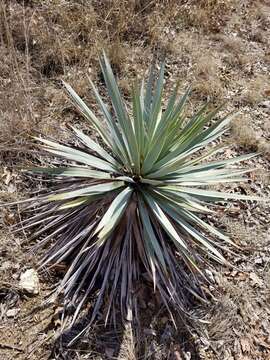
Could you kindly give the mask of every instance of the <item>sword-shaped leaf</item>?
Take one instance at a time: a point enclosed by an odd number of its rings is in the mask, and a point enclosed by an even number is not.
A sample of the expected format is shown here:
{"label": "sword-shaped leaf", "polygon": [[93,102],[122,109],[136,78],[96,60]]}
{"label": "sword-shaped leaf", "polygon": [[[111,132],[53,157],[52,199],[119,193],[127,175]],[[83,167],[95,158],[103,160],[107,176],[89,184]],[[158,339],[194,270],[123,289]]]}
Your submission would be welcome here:
{"label": "sword-shaped leaf", "polygon": [[30,168],[24,171],[29,171],[33,173],[48,174],[46,175],[65,177],[80,177],[85,178],[102,179],[106,180],[107,179],[111,179],[111,177],[110,173],[106,172],[99,171],[93,170],[87,168],[75,167],[65,167],[45,168],[38,167],[36,168]]}
{"label": "sword-shaped leaf", "polygon": [[114,182],[110,182],[96,185],[88,186],[78,190],[74,190],[58,194],[49,195],[47,199],[50,201],[54,201],[65,200],[77,197],[95,195],[104,194],[108,192],[113,191],[120,188],[124,186],[124,182],[120,181],[116,181]]}
{"label": "sword-shaped leaf", "polygon": [[119,194],[117,196],[113,201],[106,212],[103,216],[94,233],[94,234],[98,234],[98,236],[99,240],[104,241],[110,234],[117,225],[123,214],[127,206],[131,195],[133,191],[131,188],[127,187],[126,189],[122,190],[123,191]]}

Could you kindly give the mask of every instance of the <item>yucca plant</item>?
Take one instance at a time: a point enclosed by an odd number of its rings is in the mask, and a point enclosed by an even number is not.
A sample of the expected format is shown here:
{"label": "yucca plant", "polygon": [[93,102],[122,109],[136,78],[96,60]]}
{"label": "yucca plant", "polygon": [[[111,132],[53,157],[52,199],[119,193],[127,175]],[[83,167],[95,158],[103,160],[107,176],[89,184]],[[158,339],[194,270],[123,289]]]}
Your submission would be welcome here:
{"label": "yucca plant", "polygon": [[207,222],[207,216],[215,214],[215,201],[221,206],[227,199],[242,200],[256,200],[256,197],[205,189],[209,186],[245,180],[244,176],[249,170],[230,166],[256,155],[250,154],[224,160],[208,160],[223,149],[219,146],[209,146],[227,130],[231,117],[227,116],[219,120],[213,121],[219,109],[209,112],[206,105],[187,120],[184,112],[189,90],[178,100],[178,84],[169,99],[166,108],[163,108],[162,98],[164,82],[164,62],[156,77],[155,66],[151,67],[149,77],[145,85],[134,84],[132,91],[132,106],[128,106],[122,98],[108,60],[104,54],[99,60],[112,108],[110,112],[94,85],[90,80],[95,97],[103,116],[102,122],[69,85],[64,83],[65,88],[78,109],[100,136],[97,141],[72,126],[76,139],[76,145],[66,145],[39,137],[42,149],[51,154],[52,160],[49,168],[35,168],[30,171],[50,178],[50,189],[31,200],[25,207],[26,218],[22,222],[24,230],[35,228],[32,238],[39,239],[34,248],[46,248],[46,253],[41,262],[42,267],[65,263],[69,266],[56,293],[63,293],[67,303],[75,306],[74,322],[90,297],[96,296],[89,320],[90,325],[103,308],[103,321],[116,320],[116,313],[120,311],[123,319],[138,317],[138,298],[136,294],[140,284],[150,284],[171,313],[179,312],[181,316],[190,316],[190,300],[195,297],[204,298],[200,285],[206,278],[204,273],[205,265],[213,260],[225,264],[224,252],[231,243],[228,237]]}

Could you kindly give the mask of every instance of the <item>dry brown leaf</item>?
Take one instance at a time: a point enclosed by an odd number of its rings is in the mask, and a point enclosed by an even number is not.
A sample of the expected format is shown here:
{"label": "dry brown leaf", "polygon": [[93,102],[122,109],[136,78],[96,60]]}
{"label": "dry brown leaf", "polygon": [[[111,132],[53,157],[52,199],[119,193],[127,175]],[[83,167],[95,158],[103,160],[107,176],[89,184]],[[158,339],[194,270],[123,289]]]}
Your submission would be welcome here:
{"label": "dry brown leaf", "polygon": [[246,337],[244,337],[240,339],[240,342],[243,353],[250,353],[251,348],[250,344],[250,340]]}
{"label": "dry brown leaf", "polygon": [[258,277],[256,273],[250,273],[250,279],[252,280],[253,284],[254,285],[258,285],[256,286],[262,287],[263,285],[263,281]]}
{"label": "dry brown leaf", "polygon": [[242,281],[246,280],[248,278],[248,274],[247,273],[243,273],[239,272],[237,276],[237,280]]}

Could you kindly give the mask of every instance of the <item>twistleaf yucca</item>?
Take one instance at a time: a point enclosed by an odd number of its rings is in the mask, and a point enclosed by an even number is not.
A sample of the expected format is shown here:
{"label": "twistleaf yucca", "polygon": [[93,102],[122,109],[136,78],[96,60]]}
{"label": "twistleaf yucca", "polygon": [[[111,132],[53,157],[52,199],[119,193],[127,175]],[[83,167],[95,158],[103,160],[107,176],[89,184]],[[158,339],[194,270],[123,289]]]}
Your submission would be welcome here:
{"label": "twistleaf yucca", "polygon": [[[210,111],[205,106],[187,120],[184,110],[190,89],[179,99],[177,85],[164,108],[163,102],[164,72],[165,64],[161,64],[157,75],[152,65],[146,85],[135,83],[132,89],[132,105],[124,103],[108,60],[104,54],[99,60],[112,108],[111,112],[104,102],[94,84],[90,81],[99,108],[103,115],[102,122],[69,85],[64,83],[65,88],[76,107],[96,131],[100,139],[99,143],[78,129],[72,128],[77,140],[76,146],[66,145],[39,137],[42,148],[52,155],[51,167],[45,168],[35,168],[30,171],[50,177],[50,190],[34,198],[25,208],[33,214],[22,221],[23,229],[34,228],[33,238],[39,238],[35,248],[46,248],[46,253],[41,262],[42,266],[66,263],[68,268],[58,290],[75,309],[74,322],[90,297],[96,299],[90,312],[90,324],[102,312],[104,321],[113,320],[117,312],[121,312],[123,319],[137,316],[139,309],[138,289],[141,284],[150,284],[168,310],[189,316],[190,300],[195,297],[204,298],[200,283],[206,278],[203,268],[213,260],[225,264],[224,252],[231,243],[230,239],[207,221],[207,217],[215,214],[215,201],[221,206],[228,200],[257,200],[257,197],[213,190],[209,186],[224,183],[243,181],[248,170],[235,167],[235,163],[252,158],[255,154],[244,155],[224,160],[211,160],[212,156],[222,150],[220,146],[214,146],[215,141],[229,128],[230,116],[215,120],[218,110]],[[55,157],[61,166],[55,164]]]}

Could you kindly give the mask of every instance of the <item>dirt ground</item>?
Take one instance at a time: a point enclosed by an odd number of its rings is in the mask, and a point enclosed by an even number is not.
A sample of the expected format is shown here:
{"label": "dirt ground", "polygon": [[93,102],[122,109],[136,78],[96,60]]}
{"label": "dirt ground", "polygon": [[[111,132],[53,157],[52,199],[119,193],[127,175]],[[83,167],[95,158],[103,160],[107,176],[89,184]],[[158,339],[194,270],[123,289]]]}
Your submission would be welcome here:
{"label": "dirt ground", "polygon": [[[191,83],[194,88],[189,103],[190,113],[206,100],[215,106],[225,101],[224,112],[237,112],[230,133],[223,139],[230,145],[223,156],[228,157],[253,151],[259,151],[258,157],[245,162],[246,167],[257,168],[248,182],[231,190],[268,197],[270,192],[270,2],[266,0],[105,0],[101,1],[65,0],[0,0],[0,201],[13,201],[27,197],[33,189],[31,179],[24,180],[18,170],[38,162],[31,144],[31,136],[40,133],[57,138],[68,136],[65,126],[82,120],[66,97],[60,83],[61,78],[69,83],[96,109],[86,74],[99,86],[103,87],[97,57],[103,47],[110,58],[124,96],[129,100],[132,80],[143,75],[154,56],[161,59],[166,55],[166,90],[170,91],[174,82],[179,78],[182,91]],[[67,349],[65,337],[59,337],[61,322],[61,301],[43,305],[61,272],[40,274],[40,291],[38,295],[30,296],[22,292],[18,286],[21,273],[28,269],[37,267],[38,259],[31,252],[26,234],[12,234],[11,227],[20,217],[20,208],[2,209],[0,240],[0,360],[75,359],[157,359],[270,360],[270,254],[269,203],[240,202],[228,203],[224,212],[211,220],[225,230],[243,250],[241,256],[231,256],[230,261],[236,265],[236,270],[217,267],[207,270],[216,286],[210,307],[195,306],[194,310],[205,321],[200,332],[193,331],[189,333],[181,328],[176,332],[164,310],[156,307],[152,299],[146,301],[145,316],[140,332],[134,334],[128,326],[115,332],[98,324],[75,346]]]}

